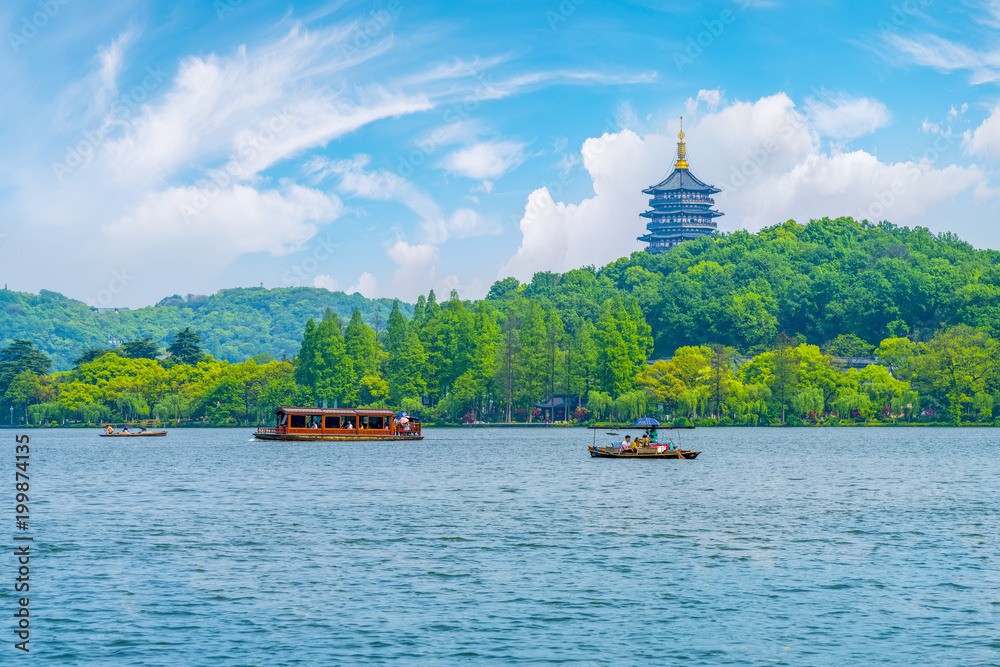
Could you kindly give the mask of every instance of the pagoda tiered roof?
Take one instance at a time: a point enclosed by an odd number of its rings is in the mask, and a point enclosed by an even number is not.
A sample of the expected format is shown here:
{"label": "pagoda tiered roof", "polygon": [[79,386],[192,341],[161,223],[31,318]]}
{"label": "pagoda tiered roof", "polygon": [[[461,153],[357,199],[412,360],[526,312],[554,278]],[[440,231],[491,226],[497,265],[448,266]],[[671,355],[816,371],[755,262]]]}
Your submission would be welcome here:
{"label": "pagoda tiered roof", "polygon": [[668,209],[670,214],[688,215],[697,215],[713,217],[719,217],[725,214],[710,209],[689,207],[672,208],[659,210],[652,210],[641,213],[640,217],[652,218],[652,217],[663,214]]}
{"label": "pagoda tiered roof", "polygon": [[647,244],[646,251],[653,254],[665,252],[681,243],[715,233],[717,225],[714,219],[724,214],[712,209],[714,202],[712,195],[722,190],[700,180],[691,172],[686,159],[682,118],[676,162],[672,172],[659,183],[643,190],[644,194],[651,195],[650,209],[639,215],[648,219],[646,226],[648,232],[637,239]]}
{"label": "pagoda tiered roof", "polygon": [[675,168],[671,174],[658,184],[650,187],[642,192],[645,194],[653,195],[669,191],[679,191],[702,192],[706,194],[712,194],[721,192],[721,190],[705,183],[692,174],[688,167],[682,168]]}

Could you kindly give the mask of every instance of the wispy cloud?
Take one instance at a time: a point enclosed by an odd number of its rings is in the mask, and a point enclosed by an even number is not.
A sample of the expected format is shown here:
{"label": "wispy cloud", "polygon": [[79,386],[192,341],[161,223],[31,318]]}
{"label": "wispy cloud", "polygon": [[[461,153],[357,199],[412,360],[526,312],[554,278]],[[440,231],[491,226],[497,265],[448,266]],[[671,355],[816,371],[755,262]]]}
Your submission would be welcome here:
{"label": "wispy cloud", "polygon": [[455,151],[444,157],[439,166],[456,175],[477,180],[498,178],[508,171],[517,167],[524,161],[527,144],[510,141],[485,141]]}
{"label": "wispy cloud", "polygon": [[926,33],[913,37],[907,37],[894,33],[888,33],[885,38],[888,44],[898,52],[906,61],[916,65],[930,67],[942,72],[966,71],[970,72],[970,81],[973,85],[994,82],[1000,79],[1000,50],[978,51],[962,44],[951,41],[935,35]]}

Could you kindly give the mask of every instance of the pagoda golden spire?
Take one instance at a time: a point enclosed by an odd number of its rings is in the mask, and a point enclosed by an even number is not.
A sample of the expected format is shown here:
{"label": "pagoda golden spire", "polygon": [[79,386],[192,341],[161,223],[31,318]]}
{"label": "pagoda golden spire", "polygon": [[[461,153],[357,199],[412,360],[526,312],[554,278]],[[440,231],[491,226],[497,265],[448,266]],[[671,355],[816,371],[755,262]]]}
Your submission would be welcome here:
{"label": "pagoda golden spire", "polygon": [[686,161],[686,150],[684,141],[683,122],[683,117],[680,117],[680,131],[677,137],[681,140],[678,142],[677,161],[675,165],[675,169],[688,169],[688,165]]}

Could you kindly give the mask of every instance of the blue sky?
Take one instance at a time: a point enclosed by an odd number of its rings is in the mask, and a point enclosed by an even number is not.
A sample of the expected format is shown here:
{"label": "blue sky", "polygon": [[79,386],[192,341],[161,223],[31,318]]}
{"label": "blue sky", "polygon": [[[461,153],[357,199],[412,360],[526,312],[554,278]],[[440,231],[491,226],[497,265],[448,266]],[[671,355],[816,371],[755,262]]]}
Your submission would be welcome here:
{"label": "blue sky", "polygon": [[995,160],[1000,154],[999,50],[1000,4],[997,0],[797,3],[780,0],[452,3],[403,0],[289,4],[251,0],[84,3],[76,0],[3,3],[0,20],[7,28],[0,52],[0,146],[0,279],[19,290],[51,289],[99,306],[141,306],[175,293],[209,293],[225,287],[306,285],[411,300],[430,289],[481,298],[497,278],[603,264],[640,249],[646,188],[672,168],[680,115],[685,117],[690,164],[699,177],[719,187],[720,230],[755,229],[786,220],[845,215],[955,232],[977,247],[998,248]]}

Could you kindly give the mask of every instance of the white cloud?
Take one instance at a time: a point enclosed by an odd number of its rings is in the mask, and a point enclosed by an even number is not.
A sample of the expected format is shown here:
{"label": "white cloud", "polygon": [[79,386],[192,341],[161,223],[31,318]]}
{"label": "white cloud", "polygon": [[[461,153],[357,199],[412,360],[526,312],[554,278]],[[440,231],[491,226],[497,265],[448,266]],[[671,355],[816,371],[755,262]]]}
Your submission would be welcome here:
{"label": "white cloud", "polygon": [[427,285],[435,283],[437,266],[439,259],[439,251],[437,247],[429,244],[411,245],[400,240],[386,252],[398,267],[393,276],[393,294],[408,300],[413,300]]}
{"label": "white cloud", "polygon": [[95,106],[99,109],[107,109],[113,99],[117,94],[118,78],[124,66],[125,53],[139,35],[135,30],[129,29],[118,36],[107,48],[103,47],[98,48],[99,69],[92,78],[92,83],[91,87],[94,93]]}
{"label": "white cloud", "polygon": [[464,282],[456,275],[449,275],[437,281],[433,287],[438,298],[442,300],[451,294],[452,289],[457,291],[462,299],[470,299],[475,300],[484,298],[488,292],[488,287],[480,278],[475,278],[468,282]]}
{"label": "white cloud", "polygon": [[724,92],[719,89],[706,90],[702,88],[697,95],[697,99],[699,102],[703,101],[707,104],[709,111],[714,112],[724,100]]}
{"label": "white cloud", "polygon": [[[424,94],[392,92],[372,84],[334,93],[313,83],[318,76],[340,77],[344,63],[336,47],[351,34],[341,29],[315,33],[296,28],[280,41],[252,50],[242,47],[231,56],[194,56],[184,59],[168,90],[157,103],[143,106],[134,119],[127,120],[123,134],[102,146],[108,169],[124,180],[137,174],[149,180],[169,176],[195,162],[237,162],[241,178],[245,180],[276,163],[313,146],[320,145],[378,119],[429,109],[433,105]],[[365,58],[375,57],[381,50],[374,46],[365,51]]]}
{"label": "white cloud", "polygon": [[[336,196],[288,183],[281,189],[259,190],[243,185],[237,185],[225,190],[189,187],[177,187],[149,194],[137,205],[103,228],[105,245],[127,253],[130,248],[140,247],[155,239],[158,247],[156,255],[180,253],[190,261],[201,254],[214,266],[225,265],[242,254],[262,252],[277,256],[300,250],[320,227],[338,218],[344,208]],[[192,242],[192,236],[197,236],[198,242]]]}
{"label": "white cloud", "polygon": [[324,274],[315,275],[313,282],[313,287],[326,289],[332,292],[338,290],[338,281],[329,275]]}
{"label": "white cloud", "polygon": [[[825,216],[848,215],[929,224],[920,217],[936,205],[969,190],[982,194],[986,191],[986,176],[979,167],[937,166],[930,160],[884,163],[866,152],[822,153],[820,138],[787,95],[780,93],[752,102],[734,102],[685,126],[688,160],[698,177],[723,189],[717,200],[717,208],[726,215],[719,220],[721,230],[756,229],[792,218],[802,222]],[[648,198],[640,189],[661,180],[673,167],[676,125],[663,133],[640,136],[628,130],[587,140],[582,147],[583,164],[592,181],[595,195],[577,203],[557,201],[546,187],[531,192],[520,225],[523,243],[499,274],[526,280],[537,270],[562,271],[590,264],[600,265],[644,247],[634,239],[646,231],[640,213],[648,208]]]}
{"label": "white cloud", "polygon": [[995,158],[1000,157],[1000,103],[993,108],[989,117],[984,120],[982,124],[973,131],[965,131],[963,144],[967,153],[972,155]]}
{"label": "white cloud", "polygon": [[903,36],[891,31],[885,38],[889,45],[907,60],[917,65],[930,67],[942,72],[966,70],[970,72],[970,81],[973,85],[997,81],[1000,77],[1000,50],[986,51],[978,51],[932,34],[922,34],[912,38]]}
{"label": "white cloud", "polygon": [[379,293],[378,288],[379,284],[377,279],[370,272],[363,272],[359,277],[357,283],[346,290],[347,294],[359,293],[368,298],[377,298]]}
{"label": "white cloud", "polygon": [[476,180],[495,179],[521,164],[525,159],[524,150],[528,144],[509,141],[490,141],[478,143],[455,151],[444,157],[439,166],[454,174]]}
{"label": "white cloud", "polygon": [[457,238],[467,238],[499,233],[499,227],[483,217],[473,209],[463,208],[455,211],[450,217],[447,224],[449,236]]}
{"label": "white cloud", "polygon": [[423,238],[428,242],[434,244],[442,243],[453,237],[464,238],[496,233],[498,229],[472,209],[459,209],[447,217],[434,199],[428,194],[397,174],[385,170],[367,171],[371,156],[359,155],[350,159],[332,162],[321,158],[310,161],[306,170],[317,183],[327,176],[339,177],[338,189],[342,194],[380,201],[397,200],[421,217]]}
{"label": "white cloud", "polygon": [[808,98],[804,104],[812,125],[821,135],[834,139],[851,140],[871,133],[890,124],[891,116],[886,106],[880,101],[868,98],[854,98],[842,94],[834,96],[828,96],[823,100]]}

